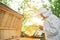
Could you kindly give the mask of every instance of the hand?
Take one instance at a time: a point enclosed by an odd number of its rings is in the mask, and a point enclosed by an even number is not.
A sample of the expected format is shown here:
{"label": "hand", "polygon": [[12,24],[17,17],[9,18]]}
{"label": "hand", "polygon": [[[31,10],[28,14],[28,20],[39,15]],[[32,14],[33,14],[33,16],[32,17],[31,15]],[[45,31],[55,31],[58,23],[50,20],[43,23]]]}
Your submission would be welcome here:
{"label": "hand", "polygon": [[40,26],[39,29],[42,30],[43,30],[43,26]]}

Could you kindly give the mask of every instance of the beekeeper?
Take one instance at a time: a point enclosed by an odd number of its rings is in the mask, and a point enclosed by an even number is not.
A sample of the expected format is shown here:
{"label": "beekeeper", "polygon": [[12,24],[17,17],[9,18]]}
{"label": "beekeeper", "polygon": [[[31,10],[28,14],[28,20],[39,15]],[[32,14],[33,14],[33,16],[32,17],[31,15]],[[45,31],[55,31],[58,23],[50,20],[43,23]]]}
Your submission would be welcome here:
{"label": "beekeeper", "polygon": [[58,17],[51,13],[53,12],[50,10],[48,10],[44,8],[40,8],[39,12],[37,13],[40,14],[41,14],[45,17],[44,22],[43,28],[45,33],[46,39],[47,40],[60,40],[60,22],[59,18],[56,18]]}

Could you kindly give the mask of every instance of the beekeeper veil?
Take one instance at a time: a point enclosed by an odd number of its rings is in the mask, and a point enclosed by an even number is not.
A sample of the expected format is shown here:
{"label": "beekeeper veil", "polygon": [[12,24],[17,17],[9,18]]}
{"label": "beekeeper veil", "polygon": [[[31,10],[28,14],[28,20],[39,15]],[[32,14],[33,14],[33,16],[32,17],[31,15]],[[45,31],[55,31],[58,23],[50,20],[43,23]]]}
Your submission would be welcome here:
{"label": "beekeeper veil", "polygon": [[52,11],[50,10],[45,9],[47,8],[40,8],[39,13],[39,14],[43,14],[44,17],[49,17],[52,13]]}

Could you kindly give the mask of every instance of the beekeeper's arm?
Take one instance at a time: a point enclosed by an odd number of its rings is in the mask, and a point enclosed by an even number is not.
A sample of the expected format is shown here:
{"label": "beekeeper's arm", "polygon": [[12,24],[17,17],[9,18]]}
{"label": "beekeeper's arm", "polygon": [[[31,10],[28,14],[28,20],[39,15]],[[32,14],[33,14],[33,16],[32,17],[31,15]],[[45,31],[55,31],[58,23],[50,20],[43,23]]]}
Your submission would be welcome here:
{"label": "beekeeper's arm", "polygon": [[51,21],[47,20],[45,21],[44,30],[47,36],[54,36],[58,34],[58,30],[60,29],[58,29],[59,25],[58,23],[59,23],[57,19],[55,18],[54,17]]}
{"label": "beekeeper's arm", "polygon": [[59,21],[57,17],[53,15],[50,15],[50,18],[48,17],[45,22],[44,29],[45,32],[48,37],[57,35],[58,33],[59,28],[58,30],[59,27]]}

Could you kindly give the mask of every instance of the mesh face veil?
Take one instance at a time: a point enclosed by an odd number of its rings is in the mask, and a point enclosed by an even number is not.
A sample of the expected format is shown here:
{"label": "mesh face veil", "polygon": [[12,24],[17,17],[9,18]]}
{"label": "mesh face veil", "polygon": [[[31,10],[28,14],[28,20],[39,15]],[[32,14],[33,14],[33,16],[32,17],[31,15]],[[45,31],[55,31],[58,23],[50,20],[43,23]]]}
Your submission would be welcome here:
{"label": "mesh face veil", "polygon": [[52,13],[52,11],[50,10],[48,10],[44,8],[40,8],[39,12],[37,13],[42,14],[43,14],[44,17],[49,17]]}

